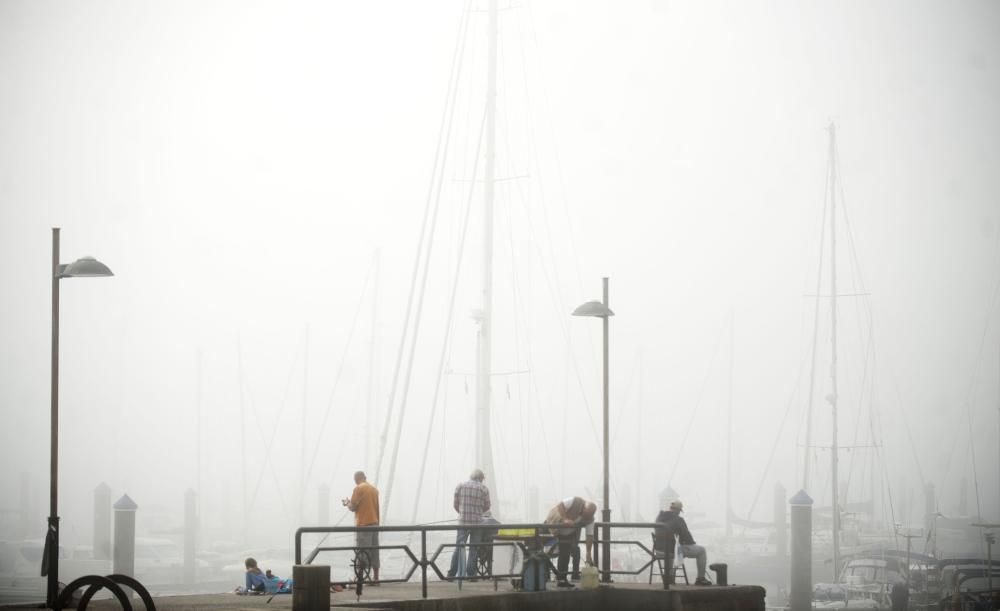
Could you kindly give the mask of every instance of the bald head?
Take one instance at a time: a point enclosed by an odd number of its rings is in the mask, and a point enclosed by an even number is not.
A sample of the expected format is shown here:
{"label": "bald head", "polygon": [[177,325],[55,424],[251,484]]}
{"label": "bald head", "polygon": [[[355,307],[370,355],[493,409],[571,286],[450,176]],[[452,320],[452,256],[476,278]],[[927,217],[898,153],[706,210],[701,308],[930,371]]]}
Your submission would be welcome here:
{"label": "bald head", "polygon": [[366,476],[364,472],[362,471],[357,471],[354,475],[354,480],[356,484],[359,484],[366,481]]}

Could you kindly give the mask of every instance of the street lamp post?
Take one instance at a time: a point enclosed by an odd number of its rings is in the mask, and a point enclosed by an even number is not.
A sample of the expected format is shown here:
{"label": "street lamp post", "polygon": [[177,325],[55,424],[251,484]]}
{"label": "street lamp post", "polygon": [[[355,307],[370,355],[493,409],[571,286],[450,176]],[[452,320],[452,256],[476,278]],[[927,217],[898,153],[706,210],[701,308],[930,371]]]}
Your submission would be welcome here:
{"label": "street lamp post", "polygon": [[59,282],[62,278],[81,277],[103,277],[114,276],[109,268],[92,257],[84,257],[68,265],[60,263],[60,228],[52,228],[52,325],[51,348],[51,390],[50,459],[50,512],[42,563],[42,575],[47,577],[47,606],[51,608],[54,604],[58,595],[59,522],[58,511],[58,388],[59,366]]}
{"label": "street lamp post", "polygon": [[611,568],[610,557],[610,528],[607,524],[611,521],[609,473],[609,318],[615,314],[609,307],[608,277],[603,277],[603,301],[590,301],[581,305],[572,312],[573,316],[582,316],[597,317],[603,319],[603,499],[602,520],[605,524],[602,530],[601,569],[603,582],[610,582],[610,572]]}

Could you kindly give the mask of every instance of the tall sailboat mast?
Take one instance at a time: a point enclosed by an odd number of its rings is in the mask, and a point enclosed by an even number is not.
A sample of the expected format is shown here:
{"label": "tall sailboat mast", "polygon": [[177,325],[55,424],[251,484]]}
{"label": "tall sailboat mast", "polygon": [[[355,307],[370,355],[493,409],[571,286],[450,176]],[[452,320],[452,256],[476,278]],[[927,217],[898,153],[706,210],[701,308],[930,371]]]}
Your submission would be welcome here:
{"label": "tall sailboat mast", "polygon": [[832,122],[829,127],[830,199],[831,273],[831,372],[831,389],[828,399],[831,405],[832,423],[831,467],[832,507],[833,569],[833,581],[837,582],[840,560],[840,514],[838,494],[839,483],[838,472],[838,451],[837,380],[837,287],[836,264],[836,168],[835,145],[835,127]]}
{"label": "tall sailboat mast", "polygon": [[731,481],[732,442],[733,394],[733,384],[735,319],[734,311],[730,309],[729,360],[727,410],[727,447],[726,470],[726,511],[725,526],[727,539],[732,537],[732,503],[731,494],[732,490]]}
{"label": "tall sailboat mast", "polygon": [[493,468],[490,419],[491,397],[490,381],[491,377],[493,270],[493,218],[494,214],[496,127],[498,13],[497,0],[489,0],[488,17],[488,67],[486,97],[484,186],[484,223],[482,289],[482,301],[479,321],[478,338],[476,414],[476,463],[491,478],[494,508],[498,508],[497,475]]}

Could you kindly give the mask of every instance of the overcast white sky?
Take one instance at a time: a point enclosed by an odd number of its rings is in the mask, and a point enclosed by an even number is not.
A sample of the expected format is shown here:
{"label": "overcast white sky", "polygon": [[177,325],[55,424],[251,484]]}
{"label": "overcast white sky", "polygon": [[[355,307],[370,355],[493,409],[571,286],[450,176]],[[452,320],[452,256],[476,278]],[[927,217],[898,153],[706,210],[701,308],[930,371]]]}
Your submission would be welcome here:
{"label": "overcast white sky", "polygon": [[[497,193],[495,371],[524,373],[493,378],[497,474],[487,474],[511,518],[525,517],[527,489],[538,485],[541,508],[568,494],[600,496],[600,324],[567,316],[578,303],[600,297],[600,277],[612,278],[612,503],[651,517],[668,482],[694,507],[722,520],[730,315],[733,331],[734,510],[745,516],[763,485],[754,518],[767,519],[771,485],[781,480],[792,493],[801,483],[812,319],[831,122],[836,124],[840,181],[848,217],[838,217],[839,287],[865,297],[841,299],[841,443],[881,446],[880,477],[893,484],[898,513],[916,523],[922,483],[938,485],[943,513],[956,513],[958,478],[978,476],[978,510],[998,519],[998,404],[1000,400],[1000,6],[995,2],[519,2],[501,12],[499,66]],[[89,543],[92,489],[102,481],[137,500],[141,510],[179,521],[183,490],[200,489],[208,526],[241,523],[244,476],[255,527],[286,543],[298,522],[302,465],[308,469],[303,519],[314,522],[316,486],[330,484],[335,499],[348,494],[354,469],[375,470],[377,438],[385,414],[453,54],[465,5],[460,2],[146,2],[1,0],[0,15],[0,415],[2,537],[12,536],[22,472],[31,480],[35,535],[42,536],[47,507],[51,226],[63,227],[63,262],[90,254],[110,265],[114,279],[62,281],[61,506],[66,541]],[[482,114],[486,58],[484,3],[472,3],[436,234],[389,519],[451,519],[450,489],[471,470],[476,328],[468,314],[479,305],[482,209],[474,206],[461,272],[442,394],[431,431],[431,401]],[[829,444],[829,308],[822,305],[813,443]],[[816,499],[829,503],[828,451],[816,449],[811,460]],[[423,484],[416,484],[426,439],[431,441]],[[378,411],[368,409],[373,362]]]}

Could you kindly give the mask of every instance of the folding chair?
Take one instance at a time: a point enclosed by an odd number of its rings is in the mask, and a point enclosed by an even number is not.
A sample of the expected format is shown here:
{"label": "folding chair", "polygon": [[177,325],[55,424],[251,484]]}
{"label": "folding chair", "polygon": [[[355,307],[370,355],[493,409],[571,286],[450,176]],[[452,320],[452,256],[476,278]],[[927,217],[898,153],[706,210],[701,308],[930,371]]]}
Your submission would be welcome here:
{"label": "folding chair", "polygon": [[658,549],[656,533],[651,533],[653,556],[653,560],[650,565],[649,578],[649,584],[652,583],[654,568],[658,571],[658,575],[662,577],[664,570],[664,566],[665,554]]}
{"label": "folding chair", "polygon": [[676,552],[673,561],[672,571],[675,583],[678,571],[682,574],[686,585],[689,584],[688,576],[684,562],[683,547],[678,544],[676,548]]}

